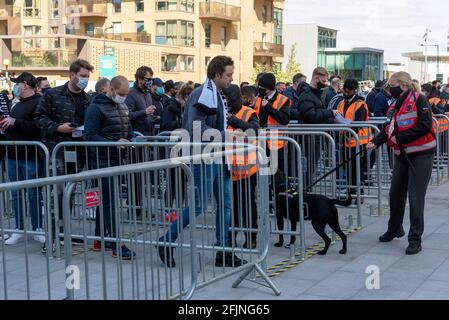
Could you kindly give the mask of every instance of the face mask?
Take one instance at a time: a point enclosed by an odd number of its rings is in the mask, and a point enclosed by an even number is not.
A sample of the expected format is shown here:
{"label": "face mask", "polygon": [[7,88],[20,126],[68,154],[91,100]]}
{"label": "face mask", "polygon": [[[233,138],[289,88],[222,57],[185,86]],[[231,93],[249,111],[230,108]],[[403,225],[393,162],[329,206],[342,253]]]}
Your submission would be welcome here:
{"label": "face mask", "polygon": [[117,104],[124,104],[127,98],[127,97],[122,96],[118,95],[117,95],[111,99]]}
{"label": "face mask", "polygon": [[317,84],[317,88],[321,90],[322,89],[323,89],[327,86],[321,82],[318,82]]}
{"label": "face mask", "polygon": [[265,88],[259,87],[258,89],[258,93],[259,97],[265,97],[267,94],[267,90]]}
{"label": "face mask", "polygon": [[160,96],[164,95],[165,92],[163,87],[157,87],[156,89],[156,93],[159,97]]}
{"label": "face mask", "polygon": [[146,79],[143,84],[144,90],[149,91],[151,88],[153,84],[153,80]]}
{"label": "face mask", "polygon": [[80,90],[84,90],[88,86],[89,78],[81,77],[79,77],[77,82],[76,85]]}
{"label": "face mask", "polygon": [[390,88],[390,92],[393,98],[398,99],[401,95],[403,92],[403,91],[400,86],[396,86],[398,87],[392,87]]}
{"label": "face mask", "polygon": [[353,95],[344,95],[344,99],[349,101],[350,100],[355,96]]}
{"label": "face mask", "polygon": [[12,94],[13,92],[14,97],[20,97],[20,88],[18,84],[15,84],[12,89]]}
{"label": "face mask", "polygon": [[41,89],[41,93],[44,94],[48,92],[51,88],[52,87],[46,87]]}

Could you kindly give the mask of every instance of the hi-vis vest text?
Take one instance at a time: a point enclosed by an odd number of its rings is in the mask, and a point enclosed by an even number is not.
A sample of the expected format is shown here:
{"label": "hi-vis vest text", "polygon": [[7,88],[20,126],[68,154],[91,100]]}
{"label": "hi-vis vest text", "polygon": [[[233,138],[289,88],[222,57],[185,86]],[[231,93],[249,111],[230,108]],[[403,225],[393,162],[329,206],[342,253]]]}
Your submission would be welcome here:
{"label": "hi-vis vest text", "polygon": [[[286,104],[284,103],[289,103],[289,99],[281,94],[277,94],[277,96],[276,100],[272,103],[273,107],[274,108],[278,111]],[[285,141],[277,141],[275,142],[268,140],[267,145],[270,150],[277,150],[281,149],[285,147]],[[276,120],[269,115],[267,123],[267,127],[286,127],[288,126],[283,126],[279,124]],[[259,116],[262,103],[262,99],[260,96],[256,101],[254,109],[256,112],[258,116]]]}
{"label": "hi-vis vest text", "polygon": [[[348,108],[345,113],[344,108],[345,110],[345,100],[340,102],[338,109],[345,118],[350,120],[355,121],[355,116],[357,111],[361,108],[365,108],[365,117],[364,121],[368,122],[369,118],[369,111],[367,106],[365,102],[361,100],[354,101]],[[371,129],[369,128],[362,128],[358,130],[358,134],[360,145],[365,145],[369,143],[373,139]],[[344,145],[347,147],[354,148],[358,145],[356,139],[346,136]]]}
{"label": "hi-vis vest text", "polygon": [[[395,132],[395,128],[398,133],[400,133],[410,129],[416,126],[418,122],[418,114],[416,104],[419,95],[417,93],[411,92],[407,98],[403,103],[399,111],[396,111],[390,124],[387,125],[385,130],[389,139],[388,144],[394,151],[394,152],[398,157],[401,153],[401,148],[397,144],[392,142],[391,140]],[[410,143],[401,146],[406,154],[410,154],[433,149],[437,146],[434,129],[432,127],[432,132],[430,132],[426,135]]]}
{"label": "hi-vis vest text", "polygon": [[[434,130],[438,133],[442,133],[448,131],[448,124],[446,119],[444,118],[437,118],[438,128],[435,122],[434,123]],[[433,113],[433,106],[435,106],[441,103],[442,104],[446,104],[442,99],[438,98],[432,98],[430,99],[429,100],[429,104],[431,108],[431,109]]]}
{"label": "hi-vis vest text", "polygon": [[[251,176],[257,173],[258,169],[257,160],[257,151],[253,150],[249,151],[245,150],[245,153],[238,153],[236,150],[234,154],[233,153],[232,164],[233,171],[232,178],[233,181],[239,181]],[[235,116],[239,119],[247,123],[251,117],[256,112],[252,109],[244,106],[243,105],[241,109]],[[257,140],[255,137],[251,137],[249,142],[248,139],[244,139],[241,143],[250,143],[255,146],[257,146]],[[232,136],[232,133],[235,129],[228,125],[227,129]],[[233,137],[233,141],[235,144],[238,140],[237,137]],[[238,149],[236,145],[234,150]],[[245,149],[243,147],[240,149]]]}

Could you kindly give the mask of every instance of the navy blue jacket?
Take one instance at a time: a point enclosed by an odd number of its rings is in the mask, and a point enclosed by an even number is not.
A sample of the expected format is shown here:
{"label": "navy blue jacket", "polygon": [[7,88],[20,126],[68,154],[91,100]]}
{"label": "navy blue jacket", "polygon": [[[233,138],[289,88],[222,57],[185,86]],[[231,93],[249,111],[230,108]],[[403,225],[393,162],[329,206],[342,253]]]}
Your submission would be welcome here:
{"label": "navy blue jacket", "polygon": [[391,95],[386,91],[382,88],[381,92],[376,95],[374,102],[374,113],[375,117],[386,117],[390,105],[389,102],[393,99]]}

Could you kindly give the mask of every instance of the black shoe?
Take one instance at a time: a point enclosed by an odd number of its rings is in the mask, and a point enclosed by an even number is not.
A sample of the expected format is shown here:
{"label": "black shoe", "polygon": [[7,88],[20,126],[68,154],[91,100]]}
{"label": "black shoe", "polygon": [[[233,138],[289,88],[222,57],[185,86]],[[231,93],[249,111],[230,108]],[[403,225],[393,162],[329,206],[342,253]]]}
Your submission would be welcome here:
{"label": "black shoe", "polygon": [[112,257],[116,258],[119,257],[123,260],[129,260],[133,259],[136,255],[136,253],[134,252],[124,245],[123,245],[117,250],[115,243],[112,250]]}
{"label": "black shoe", "polygon": [[405,236],[405,233],[402,227],[401,227],[399,231],[395,233],[388,232],[388,231],[383,235],[379,237],[379,241],[384,243],[393,241],[396,238],[401,238]]}
{"label": "black shoe", "polygon": [[42,254],[46,254],[47,252],[46,244],[44,242],[42,249],[41,247],[41,252]]}
{"label": "black shoe", "polygon": [[415,255],[422,251],[422,247],[421,244],[417,243],[410,243],[407,249],[406,250],[406,255]]}
{"label": "black shoe", "polygon": [[170,247],[158,246],[159,256],[161,260],[167,267],[171,268],[175,268],[176,264],[174,258],[174,248]]}
{"label": "black shoe", "polygon": [[215,266],[218,267],[239,267],[243,265],[249,263],[245,260],[243,260],[239,258],[234,254],[230,252],[225,252],[223,257],[223,252],[217,252],[216,257]]}

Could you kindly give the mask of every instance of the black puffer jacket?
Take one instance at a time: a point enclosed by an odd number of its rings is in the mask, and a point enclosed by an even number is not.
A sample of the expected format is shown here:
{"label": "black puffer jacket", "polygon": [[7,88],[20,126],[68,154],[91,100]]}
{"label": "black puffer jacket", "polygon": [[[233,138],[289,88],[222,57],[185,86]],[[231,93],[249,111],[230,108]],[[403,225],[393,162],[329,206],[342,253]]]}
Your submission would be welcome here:
{"label": "black puffer jacket", "polygon": [[182,124],[182,106],[176,99],[172,98],[167,100],[166,104],[165,104],[161,119],[161,131],[171,131],[176,130],[181,128]]}
{"label": "black puffer jacket", "polygon": [[[68,88],[68,81],[66,84],[50,89],[41,99],[36,109],[35,115],[34,119],[38,128],[41,130],[42,136],[42,142],[48,147],[51,153],[56,144],[66,141],[80,140],[78,139],[73,139],[71,134],[65,134],[57,132],[57,128],[64,123],[75,123],[75,102]],[[84,98],[84,109],[85,111],[90,102],[90,97],[82,90],[82,94]],[[84,114],[82,115],[83,123],[76,123],[76,125],[82,126],[84,123]]]}
{"label": "black puffer jacket", "polygon": [[298,89],[299,100],[298,102],[299,110],[299,114],[295,115],[299,118],[292,120],[297,120],[301,123],[308,124],[334,124],[334,117],[332,110],[328,110],[323,104],[321,98],[322,94],[322,90],[313,88],[307,83],[302,83]]}

